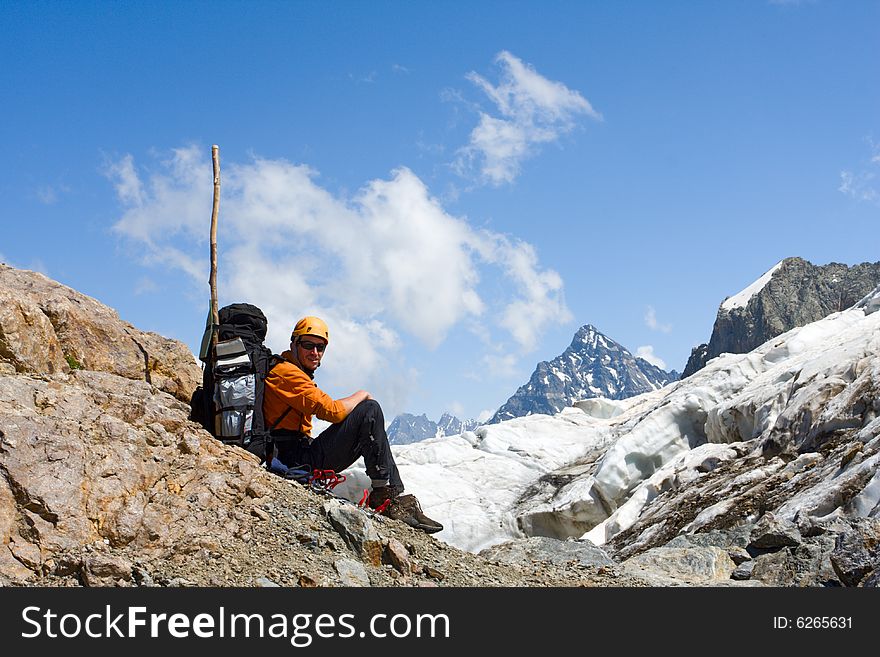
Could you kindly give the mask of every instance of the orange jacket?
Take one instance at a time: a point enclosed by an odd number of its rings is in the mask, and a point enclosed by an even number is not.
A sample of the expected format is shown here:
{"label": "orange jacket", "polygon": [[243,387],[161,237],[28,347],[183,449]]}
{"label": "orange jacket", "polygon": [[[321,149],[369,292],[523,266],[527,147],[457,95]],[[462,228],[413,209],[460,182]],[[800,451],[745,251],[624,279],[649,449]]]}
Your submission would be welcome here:
{"label": "orange jacket", "polygon": [[341,422],[347,416],[347,412],[341,402],[335,400],[317,387],[310,376],[293,362],[293,353],[285,350],[280,356],[285,359],[270,371],[265,381],[263,408],[266,427],[271,427],[287,411],[282,420],[274,429],[298,430],[310,437],[312,426],[312,416],[316,415],[320,419],[333,423]]}

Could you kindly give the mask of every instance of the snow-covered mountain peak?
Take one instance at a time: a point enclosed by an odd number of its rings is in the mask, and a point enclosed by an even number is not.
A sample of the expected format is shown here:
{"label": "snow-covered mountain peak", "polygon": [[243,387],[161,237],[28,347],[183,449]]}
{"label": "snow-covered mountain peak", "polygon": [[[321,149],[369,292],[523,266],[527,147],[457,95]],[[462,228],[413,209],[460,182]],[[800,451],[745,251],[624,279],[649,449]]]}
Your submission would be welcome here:
{"label": "snow-covered mountain peak", "polygon": [[560,355],[550,361],[543,361],[538,364],[528,383],[522,386],[496,413],[490,423],[537,413],[554,414],[582,399],[600,397],[621,399],[659,388],[678,378],[677,372],[666,372],[631,354],[626,348],[603,334],[594,325],[586,324],[578,330],[568,348]]}
{"label": "snow-covered mountain peak", "polygon": [[776,271],[783,265],[784,261],[780,261],[758,279],[738,293],[726,299],[721,305],[721,309],[728,312],[736,308],[746,307],[750,299],[764,288],[771,279]]}

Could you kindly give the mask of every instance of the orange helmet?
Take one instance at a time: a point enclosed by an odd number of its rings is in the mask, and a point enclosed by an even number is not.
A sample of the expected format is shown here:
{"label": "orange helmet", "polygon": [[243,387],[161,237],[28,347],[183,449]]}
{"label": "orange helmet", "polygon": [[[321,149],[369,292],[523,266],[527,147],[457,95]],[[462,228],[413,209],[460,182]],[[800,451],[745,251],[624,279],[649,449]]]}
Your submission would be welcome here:
{"label": "orange helmet", "polygon": [[320,318],[313,316],[306,316],[297,322],[291,334],[291,342],[293,342],[299,337],[309,335],[322,338],[329,343],[329,331],[325,322]]}

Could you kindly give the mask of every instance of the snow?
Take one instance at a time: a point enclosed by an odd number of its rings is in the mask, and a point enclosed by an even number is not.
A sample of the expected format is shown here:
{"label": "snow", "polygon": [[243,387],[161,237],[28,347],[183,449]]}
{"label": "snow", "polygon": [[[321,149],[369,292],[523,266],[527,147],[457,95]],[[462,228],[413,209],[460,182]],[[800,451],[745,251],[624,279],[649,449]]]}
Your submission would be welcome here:
{"label": "snow", "polygon": [[[395,447],[393,451],[408,491],[418,496],[426,513],[446,527],[435,537],[472,552],[524,534],[523,527],[564,527],[600,545],[636,522],[649,503],[665,490],[685,486],[736,453],[732,445],[774,432],[796,431],[805,416],[834,428],[841,411],[852,407],[860,388],[880,379],[880,313],[865,314],[872,304],[868,302],[782,335],[747,354],[725,354],[685,380],[625,400],[591,399],[553,415],[532,415],[482,427],[458,436]],[[791,517],[799,507],[817,517],[832,512],[840,505],[840,488],[846,481],[870,482],[852,502],[850,512],[877,517],[880,498],[880,455],[861,462],[858,456],[840,472],[830,472],[822,482],[799,493],[780,510]],[[782,461],[770,461],[765,469],[744,473],[736,486],[761,481],[771,472],[783,467]],[[557,489],[539,478],[562,468],[579,473]],[[703,510],[692,522],[694,530],[726,511],[723,503]],[[859,440],[867,444],[877,434],[879,418],[862,429]],[[804,456],[787,465],[793,476],[815,464]],[[368,482],[361,471],[360,486],[350,494],[357,499]]]}
{"label": "snow", "polygon": [[[520,495],[540,476],[578,459],[603,440],[603,422],[571,407],[554,416],[536,414],[478,428],[476,432],[465,432],[460,436],[424,440],[418,443],[393,447],[395,459],[408,492],[417,496],[425,513],[443,524],[445,529],[434,536],[460,548],[473,552],[521,535],[513,511]],[[361,461],[345,472],[348,480],[334,491],[350,499],[359,499],[369,482]]]}
{"label": "snow", "polygon": [[596,418],[607,419],[614,417],[621,414],[627,406],[624,402],[612,400],[600,397],[583,399],[575,402],[574,407],[579,409],[588,415]]}
{"label": "snow", "polygon": [[[554,370],[553,373],[562,383],[566,383],[571,379],[566,374],[557,370]],[[545,383],[546,385],[546,381],[545,379]]]}
{"label": "snow", "polygon": [[737,294],[727,299],[722,303],[721,308],[727,311],[740,307],[745,307],[753,296],[761,291],[771,279],[773,274],[782,264],[782,260],[757,280]]}

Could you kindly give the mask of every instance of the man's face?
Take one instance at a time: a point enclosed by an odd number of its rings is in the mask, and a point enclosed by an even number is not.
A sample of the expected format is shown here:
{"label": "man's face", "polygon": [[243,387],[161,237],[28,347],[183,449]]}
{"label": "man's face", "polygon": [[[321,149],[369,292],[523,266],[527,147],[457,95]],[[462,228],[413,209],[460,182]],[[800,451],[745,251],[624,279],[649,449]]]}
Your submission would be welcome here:
{"label": "man's face", "polygon": [[314,336],[302,336],[297,341],[295,346],[299,361],[306,367],[312,370],[316,370],[320,365],[323,354],[328,342],[322,338]]}

